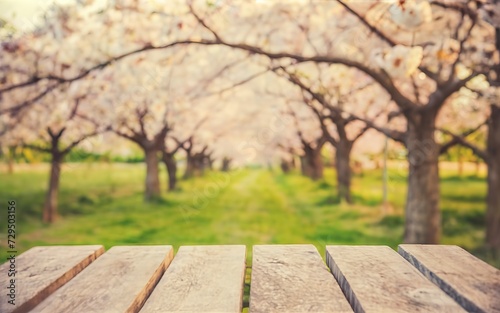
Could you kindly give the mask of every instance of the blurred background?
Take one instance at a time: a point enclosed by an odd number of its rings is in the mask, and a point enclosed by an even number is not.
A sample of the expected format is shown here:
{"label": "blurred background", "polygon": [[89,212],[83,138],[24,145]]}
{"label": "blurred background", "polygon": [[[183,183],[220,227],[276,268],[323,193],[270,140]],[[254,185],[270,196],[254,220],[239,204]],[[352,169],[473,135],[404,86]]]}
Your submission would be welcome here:
{"label": "blurred background", "polygon": [[[74,244],[102,244],[108,247],[126,244],[240,244],[313,243],[323,253],[326,244],[375,244],[395,247],[401,243],[455,244],[500,269],[500,131],[498,33],[500,8],[492,1],[366,1],[178,0],[24,1],[0,0],[0,198],[5,203],[15,200],[18,252],[37,245]],[[6,248],[7,232],[0,232],[1,245]],[[6,210],[0,228],[7,230]]]}

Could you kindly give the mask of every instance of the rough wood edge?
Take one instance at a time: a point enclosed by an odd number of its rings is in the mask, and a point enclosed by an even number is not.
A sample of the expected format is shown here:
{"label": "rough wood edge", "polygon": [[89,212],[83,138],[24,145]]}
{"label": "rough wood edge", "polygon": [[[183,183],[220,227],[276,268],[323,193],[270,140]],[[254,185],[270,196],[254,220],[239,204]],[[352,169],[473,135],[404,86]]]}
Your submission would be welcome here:
{"label": "rough wood edge", "polygon": [[247,252],[246,245],[236,245],[239,246],[243,246],[244,248],[244,254],[242,275],[241,279],[242,283],[240,287],[239,300],[239,312],[242,312],[243,308],[243,304],[244,300],[243,301],[244,295],[245,282],[247,267]]}
{"label": "rough wood edge", "polygon": [[98,249],[93,252],[93,253],[82,260],[45,288],[39,291],[37,294],[14,310],[12,313],[25,313],[30,311],[47,298],[57,290],[68,282],[77,275],[95,260],[105,252],[104,246],[100,245]]}
{"label": "rough wood edge", "polygon": [[328,245],[326,248],[326,262],[328,267],[331,271],[352,309],[356,313],[366,313],[355,293],[352,289],[349,283],[336,263],[328,250]]}
{"label": "rough wood edge", "polygon": [[126,311],[126,313],[138,313],[142,308],[158,283],[171,263],[173,259],[173,247],[169,246],[170,248],[164,260],[160,265],[155,271],[149,280],[139,294],[134,300]]}
{"label": "rough wood edge", "polygon": [[442,290],[455,301],[466,310],[470,312],[487,313],[487,312],[480,308],[473,302],[461,294],[454,288],[436,274],[429,269],[414,256],[408,251],[404,250],[404,246],[400,245],[398,247],[398,253],[412,265],[418,270],[428,279],[438,287]]}

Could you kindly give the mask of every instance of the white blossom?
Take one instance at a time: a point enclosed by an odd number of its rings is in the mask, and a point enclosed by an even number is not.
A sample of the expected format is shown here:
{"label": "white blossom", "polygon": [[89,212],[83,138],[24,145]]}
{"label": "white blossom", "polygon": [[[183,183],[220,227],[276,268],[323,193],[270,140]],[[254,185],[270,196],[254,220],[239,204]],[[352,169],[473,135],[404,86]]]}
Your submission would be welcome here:
{"label": "white blossom", "polygon": [[397,45],[391,48],[382,50],[375,50],[371,56],[375,66],[383,68],[391,77],[400,78],[408,77],[416,71],[420,64],[423,56],[423,51],[422,47],[409,47],[401,45]]}
{"label": "white blossom", "polygon": [[424,0],[401,0],[396,3],[392,4],[389,10],[393,22],[402,27],[408,29],[414,29],[422,25],[422,24],[430,22],[432,19],[432,10],[430,5],[428,1]]}

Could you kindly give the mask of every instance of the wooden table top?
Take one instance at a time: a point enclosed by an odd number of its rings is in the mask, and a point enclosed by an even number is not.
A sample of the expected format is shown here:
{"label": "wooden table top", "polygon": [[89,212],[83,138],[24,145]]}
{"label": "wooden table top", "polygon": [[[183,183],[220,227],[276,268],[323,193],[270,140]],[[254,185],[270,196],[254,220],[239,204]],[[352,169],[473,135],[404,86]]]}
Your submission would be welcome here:
{"label": "wooden table top", "polygon": [[[252,247],[252,261],[249,298],[249,313],[270,312],[473,312],[500,312],[500,271],[473,256],[458,246],[434,245],[400,245],[397,252],[386,246],[326,246],[326,263],[313,245],[257,245]],[[251,271],[246,266],[246,247],[241,245],[197,246],[181,246],[175,256],[172,246],[116,246],[105,252],[103,246],[55,246],[35,247],[16,257],[14,265],[17,274],[9,277],[8,272],[12,267],[12,261],[0,266],[0,313],[31,312],[61,313],[124,312],[242,312],[246,272]]]}

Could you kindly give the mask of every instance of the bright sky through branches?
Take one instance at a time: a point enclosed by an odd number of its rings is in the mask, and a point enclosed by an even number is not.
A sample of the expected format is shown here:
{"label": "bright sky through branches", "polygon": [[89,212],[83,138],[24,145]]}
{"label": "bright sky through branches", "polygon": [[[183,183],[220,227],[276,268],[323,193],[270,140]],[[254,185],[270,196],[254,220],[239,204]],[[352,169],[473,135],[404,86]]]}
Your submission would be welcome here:
{"label": "bright sky through branches", "polygon": [[[76,0],[55,0],[51,1],[37,0],[0,0],[0,19],[8,21],[21,31],[28,31],[34,28],[37,23],[39,23],[44,14],[52,3],[63,4],[74,3]],[[97,3],[103,1],[96,1]]]}

